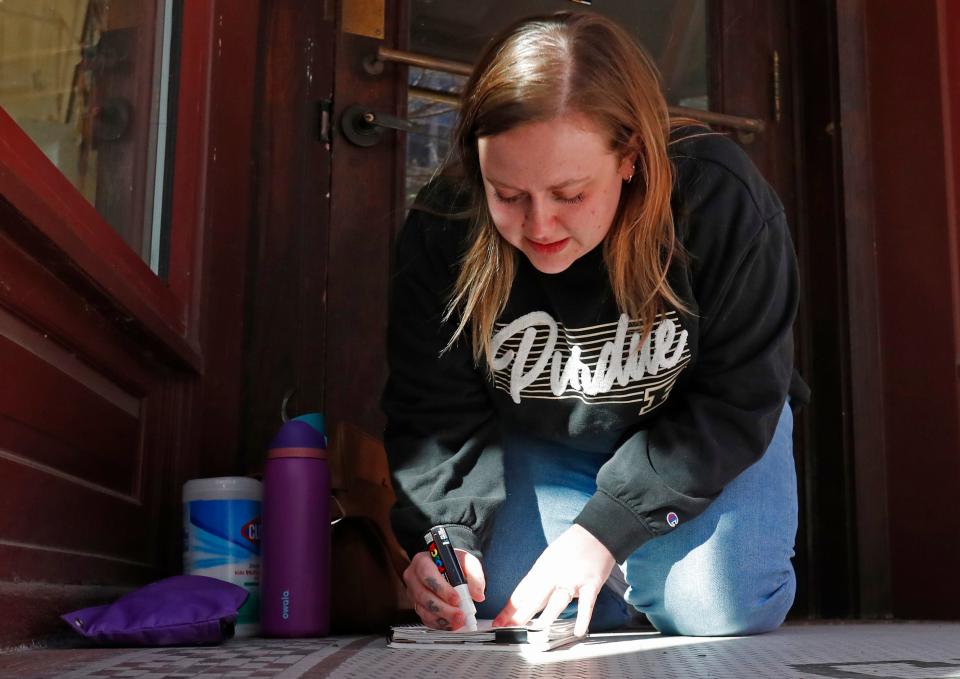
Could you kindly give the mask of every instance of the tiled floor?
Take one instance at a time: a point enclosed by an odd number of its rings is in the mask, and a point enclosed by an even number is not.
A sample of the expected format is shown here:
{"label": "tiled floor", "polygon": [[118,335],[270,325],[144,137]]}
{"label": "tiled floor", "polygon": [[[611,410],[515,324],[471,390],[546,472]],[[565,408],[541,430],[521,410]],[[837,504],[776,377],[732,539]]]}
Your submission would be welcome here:
{"label": "tiled floor", "polygon": [[235,640],[221,647],[158,649],[61,649],[33,650],[0,655],[0,677],[34,678],[119,677],[142,679],[240,677],[283,679],[298,677],[471,679],[488,677],[547,678],[655,677],[660,678],[783,678],[960,679],[960,623],[867,623],[859,624],[790,624],[771,634],[739,638],[662,637],[652,632],[599,635],[571,647],[529,656],[474,651],[388,650],[384,639],[376,637],[342,637],[313,640]]}

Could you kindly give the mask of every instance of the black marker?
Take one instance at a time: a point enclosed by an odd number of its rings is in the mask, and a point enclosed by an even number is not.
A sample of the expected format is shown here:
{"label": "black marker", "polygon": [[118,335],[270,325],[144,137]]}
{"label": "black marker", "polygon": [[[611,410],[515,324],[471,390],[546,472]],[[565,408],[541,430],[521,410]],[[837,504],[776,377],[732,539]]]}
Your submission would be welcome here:
{"label": "black marker", "polygon": [[465,619],[464,631],[477,631],[476,611],[472,598],[469,593],[467,582],[444,526],[436,526],[423,536],[428,546],[428,551],[439,571],[459,595],[459,608],[464,613]]}

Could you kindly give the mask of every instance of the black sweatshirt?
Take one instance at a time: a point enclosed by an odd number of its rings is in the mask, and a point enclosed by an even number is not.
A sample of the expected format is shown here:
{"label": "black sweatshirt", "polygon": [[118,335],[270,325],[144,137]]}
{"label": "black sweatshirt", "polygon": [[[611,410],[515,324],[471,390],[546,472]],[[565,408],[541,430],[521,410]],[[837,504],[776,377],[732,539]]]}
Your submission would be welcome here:
{"label": "black sweatshirt", "polygon": [[[794,373],[792,328],[799,300],[796,258],[781,202],[740,148],[719,134],[672,142],[668,149],[677,173],[672,198],[676,231],[689,257],[671,268],[668,280],[691,313],[670,311],[657,318],[649,340],[639,347],[640,322],[621,315],[614,301],[600,245],[559,274],[542,274],[521,254],[510,299],[494,330],[494,381],[473,360],[468,336],[461,337],[450,351],[442,353],[455,324],[440,321],[467,245],[469,223],[430,213],[450,214],[455,208],[451,186],[441,180],[426,188],[418,201],[432,210],[412,210],[398,240],[388,336],[389,378],[382,402],[388,421],[384,437],[398,499],[391,516],[398,538],[411,555],[424,549],[422,535],[433,525],[446,524],[455,544],[482,557],[483,539],[504,496],[501,432],[515,430],[574,449],[613,453],[597,474],[597,491],[575,519],[622,561],[645,542],[700,514],[729,482],[762,455],[772,438],[786,397],[805,402],[809,391]],[[689,128],[674,133],[676,138],[704,132]]]}

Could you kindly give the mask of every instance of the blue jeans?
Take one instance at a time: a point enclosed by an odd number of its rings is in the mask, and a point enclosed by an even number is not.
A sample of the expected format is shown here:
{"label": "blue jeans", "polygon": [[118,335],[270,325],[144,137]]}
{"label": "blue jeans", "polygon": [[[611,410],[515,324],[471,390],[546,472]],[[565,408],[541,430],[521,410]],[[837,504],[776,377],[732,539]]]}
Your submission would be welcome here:
{"label": "blue jeans", "polygon": [[[714,636],[755,634],[778,628],[795,599],[796,579],[791,561],[797,529],[797,489],[792,440],[793,419],[790,407],[785,405],[772,441],[762,458],[736,477],[701,515],[642,545],[617,567],[598,598],[591,623],[591,632],[617,628],[629,620],[629,604],[642,612],[663,635]],[[478,605],[478,617],[493,618],[547,545],[567,529],[594,491],[597,471],[610,456],[565,448],[552,443],[511,435],[505,441],[506,502],[497,513],[483,561],[487,585],[485,601]],[[564,613],[564,617],[576,615],[575,601]]]}

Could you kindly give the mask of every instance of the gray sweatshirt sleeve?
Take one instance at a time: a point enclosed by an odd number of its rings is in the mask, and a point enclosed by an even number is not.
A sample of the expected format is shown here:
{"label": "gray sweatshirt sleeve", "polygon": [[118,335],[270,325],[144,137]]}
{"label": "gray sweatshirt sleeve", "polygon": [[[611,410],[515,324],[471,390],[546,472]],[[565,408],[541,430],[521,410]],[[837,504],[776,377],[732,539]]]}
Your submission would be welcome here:
{"label": "gray sweatshirt sleeve", "polygon": [[390,519],[399,540],[410,555],[425,549],[423,534],[433,525],[446,524],[455,545],[479,556],[488,520],[504,499],[503,465],[495,414],[481,373],[475,368],[467,338],[463,338],[450,351],[440,354],[455,329],[452,322],[442,323],[442,313],[457,274],[465,224],[413,210],[398,239],[395,274],[392,280],[387,352],[390,372],[381,405],[387,417],[385,443],[397,499]]}
{"label": "gray sweatshirt sleeve", "polygon": [[646,541],[665,533],[700,514],[732,479],[761,457],[771,441],[790,386],[793,369],[793,326],[799,295],[796,259],[785,218],[776,198],[759,207],[739,181],[723,171],[716,182],[706,182],[706,196],[693,220],[689,248],[695,271],[691,285],[699,307],[700,343],[698,360],[686,385],[665,404],[665,411],[647,430],[630,435],[598,473],[598,489],[575,521],[600,539],[620,562]]}

